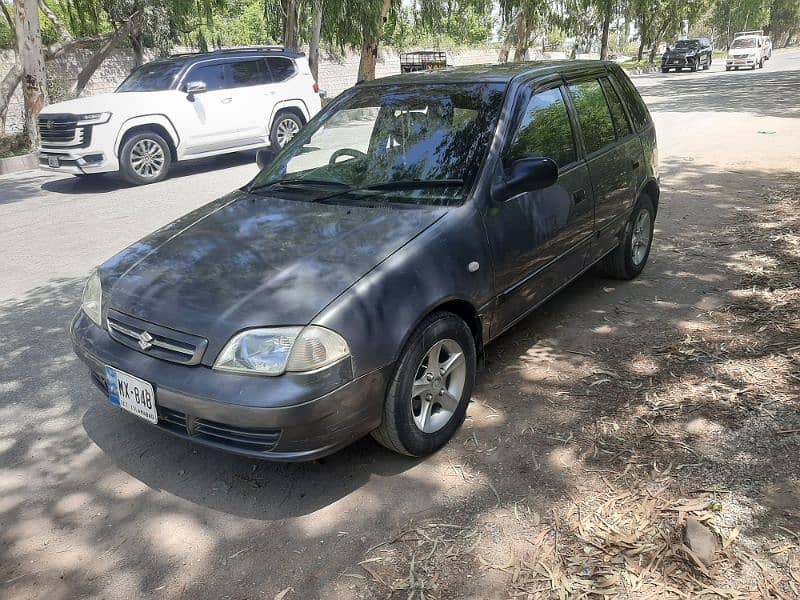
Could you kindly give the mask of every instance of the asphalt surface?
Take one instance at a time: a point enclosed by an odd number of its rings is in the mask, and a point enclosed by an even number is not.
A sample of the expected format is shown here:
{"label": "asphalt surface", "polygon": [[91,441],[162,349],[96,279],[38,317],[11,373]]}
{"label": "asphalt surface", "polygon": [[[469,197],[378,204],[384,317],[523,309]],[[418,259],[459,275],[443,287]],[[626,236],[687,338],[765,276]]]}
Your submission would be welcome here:
{"label": "asphalt surface", "polygon": [[[423,461],[393,455],[367,439],[323,461],[298,465],[262,463],[196,447],[161,432],[109,405],[90,382],[85,369],[71,351],[66,328],[77,307],[83,282],[92,267],[159,226],[247,182],[256,172],[253,155],[235,155],[180,165],[170,179],[148,187],[128,188],[111,176],[93,181],[33,171],[0,179],[0,597],[9,598],[272,598],[290,586],[285,599],[357,595],[357,579],[343,588],[340,576],[353,570],[367,548],[384,540],[409,519],[446,515],[445,504],[453,500],[441,454]],[[647,75],[635,78],[653,113],[658,128],[664,188],[656,236],[665,241],[704,214],[707,224],[714,223],[705,200],[714,198],[713,210],[725,211],[725,196],[735,197],[742,183],[727,176],[736,172],[756,187],[760,178],[794,170],[800,159],[800,51],[776,52],[764,71],[726,73],[718,60],[709,72]],[[518,326],[553,335],[579,335],[583,328],[579,315],[613,308],[614,300],[590,274],[538,314]],[[680,296],[682,289],[670,277],[657,243],[650,268],[655,277],[630,291],[650,297]],[[502,339],[495,351],[501,367],[513,367],[520,354]],[[495,367],[484,379],[479,392],[486,398],[503,369]],[[462,431],[452,447],[463,447]],[[492,401],[502,411],[502,397]]]}

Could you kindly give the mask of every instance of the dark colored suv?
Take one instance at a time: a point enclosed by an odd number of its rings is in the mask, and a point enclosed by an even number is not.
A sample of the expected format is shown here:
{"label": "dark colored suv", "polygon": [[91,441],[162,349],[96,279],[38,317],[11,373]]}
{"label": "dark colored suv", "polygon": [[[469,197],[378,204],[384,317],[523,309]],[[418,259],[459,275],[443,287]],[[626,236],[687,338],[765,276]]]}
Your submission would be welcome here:
{"label": "dark colored suv", "polygon": [[706,70],[711,66],[713,50],[710,40],[706,38],[696,38],[676,41],[672,47],[667,47],[662,56],[661,71],[665,73],[672,69],[678,71],[687,68],[694,72],[701,69]]}
{"label": "dark colored suv", "polygon": [[448,441],[464,419],[483,347],[597,263],[615,278],[634,279],[647,263],[659,199],[656,136],[648,111],[628,77],[615,64],[600,62],[542,62],[459,68],[397,76],[355,86],[334,100],[276,155],[260,154],[263,169],[250,184],[185,216],[146,237],[100,266],[87,281],[81,308],[71,326],[73,345],[110,402],[172,433],[201,444],[251,456],[280,460],[307,460],[330,453],[368,433],[392,450],[415,456],[430,454]]}

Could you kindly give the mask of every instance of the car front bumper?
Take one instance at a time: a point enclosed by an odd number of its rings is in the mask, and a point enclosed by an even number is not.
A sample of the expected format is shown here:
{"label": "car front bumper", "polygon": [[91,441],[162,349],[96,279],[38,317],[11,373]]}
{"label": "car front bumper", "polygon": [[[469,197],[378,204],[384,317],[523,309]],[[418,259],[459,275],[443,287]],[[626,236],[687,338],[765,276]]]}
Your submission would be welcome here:
{"label": "car front bumper", "polygon": [[317,373],[265,377],[233,374],[216,371],[202,365],[187,366],[159,359],[136,351],[116,341],[79,311],[71,325],[71,338],[76,354],[89,367],[94,383],[106,394],[106,365],[149,382],[154,386],[159,420],[156,427],[195,443],[255,458],[284,461],[306,461],[330,454],[367,434],[380,425],[388,368],[353,379],[349,359]]}
{"label": "car front bumper", "polygon": [[754,66],[759,62],[755,57],[749,57],[745,59],[734,59],[730,58],[726,59],[726,67],[731,67]]}

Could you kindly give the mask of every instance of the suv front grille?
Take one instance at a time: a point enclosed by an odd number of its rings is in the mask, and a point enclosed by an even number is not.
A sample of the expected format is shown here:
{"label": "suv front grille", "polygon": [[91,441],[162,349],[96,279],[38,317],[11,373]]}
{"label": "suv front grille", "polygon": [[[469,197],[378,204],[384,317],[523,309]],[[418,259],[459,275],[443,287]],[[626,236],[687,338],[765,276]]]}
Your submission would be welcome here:
{"label": "suv front grille", "polygon": [[113,339],[133,349],[160,359],[188,365],[198,364],[207,346],[207,340],[198,336],[184,333],[138,319],[112,309],[108,311],[107,319],[108,331]]}
{"label": "suv front grille", "polygon": [[182,412],[159,405],[159,426],[181,436],[205,441],[211,444],[251,452],[268,452],[276,446],[281,436],[281,430],[276,428],[246,428],[229,425],[205,419],[195,418]]}
{"label": "suv front grille", "polygon": [[74,115],[41,115],[39,118],[39,127],[42,144],[43,147],[84,147],[89,144],[91,136],[91,127],[77,127],[77,117]]}

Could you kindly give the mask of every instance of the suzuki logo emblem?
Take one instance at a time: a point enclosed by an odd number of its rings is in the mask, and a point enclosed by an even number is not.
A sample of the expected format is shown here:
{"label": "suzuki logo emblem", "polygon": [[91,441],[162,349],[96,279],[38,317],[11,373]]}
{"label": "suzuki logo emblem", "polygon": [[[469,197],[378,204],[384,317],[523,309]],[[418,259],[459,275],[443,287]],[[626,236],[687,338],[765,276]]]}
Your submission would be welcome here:
{"label": "suzuki logo emblem", "polygon": [[138,344],[142,350],[147,350],[153,346],[152,342],[154,338],[152,336],[149,332],[145,331],[138,335]]}

